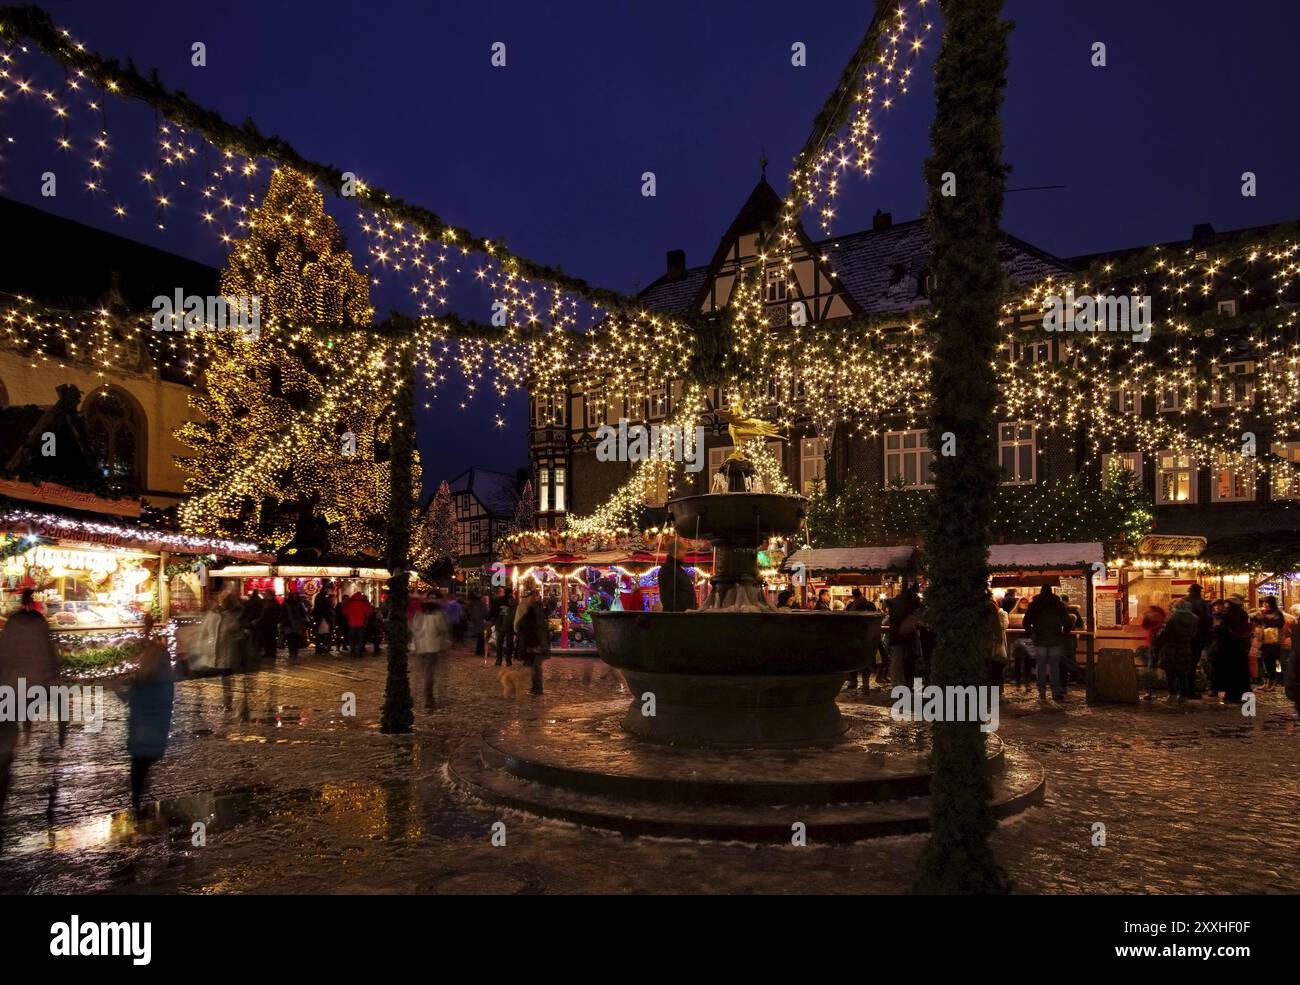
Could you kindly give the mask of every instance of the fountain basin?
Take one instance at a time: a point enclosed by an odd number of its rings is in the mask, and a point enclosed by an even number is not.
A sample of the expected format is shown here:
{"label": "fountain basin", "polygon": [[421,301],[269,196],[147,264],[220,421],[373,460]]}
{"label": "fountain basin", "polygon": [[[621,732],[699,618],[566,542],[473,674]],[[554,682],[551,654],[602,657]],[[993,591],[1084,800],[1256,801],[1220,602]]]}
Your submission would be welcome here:
{"label": "fountain basin", "polygon": [[712,610],[680,613],[605,612],[592,615],[600,658],[623,673],[634,698],[621,724],[627,732],[652,741],[701,746],[724,745],[815,744],[837,741],[847,728],[835,702],[846,676],[869,665],[879,640],[882,614],[776,610],[765,612]]}
{"label": "fountain basin", "polygon": [[786,535],[795,531],[806,513],[807,500],[803,496],[769,493],[730,493],[695,495],[674,499],[667,504],[667,511],[679,536],[708,539],[713,542],[755,547],[772,534]]}

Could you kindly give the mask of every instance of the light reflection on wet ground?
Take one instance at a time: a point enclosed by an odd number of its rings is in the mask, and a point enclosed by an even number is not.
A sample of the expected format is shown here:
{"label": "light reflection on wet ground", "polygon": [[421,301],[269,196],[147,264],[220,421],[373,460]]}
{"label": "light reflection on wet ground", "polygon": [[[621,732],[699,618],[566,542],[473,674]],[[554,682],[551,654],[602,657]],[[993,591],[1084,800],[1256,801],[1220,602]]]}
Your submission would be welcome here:
{"label": "light reflection on wet ground", "polygon": [[[828,849],[730,845],[622,837],[483,807],[444,783],[444,762],[456,744],[489,728],[574,703],[618,697],[614,680],[583,680],[584,657],[551,661],[545,698],[503,697],[497,669],[464,652],[453,658],[448,707],[417,715],[417,734],[394,738],[378,733],[385,658],[309,658],[225,680],[208,678],[179,683],[171,747],[154,772],[150,803],[137,815],[129,811],[123,709],[110,694],[104,731],[96,736],[72,728],[60,748],[55,731],[36,728],[19,749],[13,790],[0,833],[0,889],[9,892],[675,892],[892,892],[905,888],[923,839],[914,835]],[[994,844],[1020,890],[1041,892],[1300,892],[1300,736],[1279,694],[1262,694],[1257,719],[1211,704],[1085,707],[1076,696],[1063,709],[1039,707],[1028,693],[1008,695],[1000,735],[1042,762],[1048,774],[1047,802],[999,828]],[[495,848],[489,840],[496,820],[505,823],[506,845]],[[1092,847],[1095,821],[1107,824],[1107,847]],[[356,717],[342,714],[344,692],[356,694]],[[195,823],[202,823],[206,844],[195,844]],[[879,691],[867,700],[889,703]]]}

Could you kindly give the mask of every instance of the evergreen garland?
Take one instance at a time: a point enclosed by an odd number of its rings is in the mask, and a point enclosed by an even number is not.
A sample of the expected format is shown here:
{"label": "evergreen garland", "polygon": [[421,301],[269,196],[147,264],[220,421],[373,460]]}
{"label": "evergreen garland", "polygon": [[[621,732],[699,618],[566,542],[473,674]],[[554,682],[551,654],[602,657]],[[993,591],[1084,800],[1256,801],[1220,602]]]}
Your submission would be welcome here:
{"label": "evergreen garland", "polygon": [[409,637],[407,623],[409,592],[408,560],[414,504],[412,473],[414,462],[414,420],[413,399],[415,382],[412,347],[409,342],[401,347],[399,362],[402,383],[394,398],[394,418],[390,464],[390,490],[386,529],[386,562],[391,575],[388,588],[387,649],[387,677],[381,719],[381,731],[386,734],[409,733],[414,725],[413,705],[408,669]]}
{"label": "evergreen garland", "polygon": [[[927,220],[933,240],[934,304],[936,312],[930,448],[941,449],[955,436],[955,454],[934,456],[935,491],[927,525],[927,542],[943,546],[930,555],[926,608],[936,639],[931,678],[938,686],[986,684],[984,634],[978,630],[989,618],[987,556],[999,477],[993,439],[998,393],[994,360],[1001,333],[998,326],[1003,275],[997,258],[1005,182],[999,109],[1005,86],[1009,24],[1000,19],[1002,0],[940,0],[946,31],[935,69],[936,113],[931,129],[932,155],[924,165],[930,190]],[[1008,891],[1008,881],[986,840],[995,828],[983,733],[975,722],[935,722],[932,729],[931,834],[920,860],[913,890],[924,893],[992,893]],[[943,195],[947,173],[956,177],[956,195]]]}
{"label": "evergreen garland", "polygon": [[[994,543],[1036,543],[1101,542],[1108,557],[1124,556],[1154,525],[1153,505],[1130,471],[1114,467],[1098,490],[1083,474],[1029,486],[1000,486],[989,531]],[[810,499],[808,510],[809,545],[818,548],[902,545],[921,540],[935,495],[929,490],[882,487],[852,474],[838,493],[818,493]]]}

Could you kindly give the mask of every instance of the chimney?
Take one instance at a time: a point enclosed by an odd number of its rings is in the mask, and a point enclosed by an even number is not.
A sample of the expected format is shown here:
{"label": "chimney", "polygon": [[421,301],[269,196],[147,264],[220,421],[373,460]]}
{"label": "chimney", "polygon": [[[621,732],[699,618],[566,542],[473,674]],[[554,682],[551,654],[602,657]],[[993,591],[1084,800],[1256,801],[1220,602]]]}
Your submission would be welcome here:
{"label": "chimney", "polygon": [[670,281],[680,281],[686,276],[686,262],[684,250],[679,249],[667,251],[666,278]]}
{"label": "chimney", "polygon": [[1215,231],[1211,223],[1195,223],[1192,233],[1192,243],[1203,243],[1212,241],[1215,235]]}
{"label": "chimney", "polygon": [[887,212],[883,212],[878,208],[873,216],[872,225],[873,232],[891,228],[892,224],[892,214]]}

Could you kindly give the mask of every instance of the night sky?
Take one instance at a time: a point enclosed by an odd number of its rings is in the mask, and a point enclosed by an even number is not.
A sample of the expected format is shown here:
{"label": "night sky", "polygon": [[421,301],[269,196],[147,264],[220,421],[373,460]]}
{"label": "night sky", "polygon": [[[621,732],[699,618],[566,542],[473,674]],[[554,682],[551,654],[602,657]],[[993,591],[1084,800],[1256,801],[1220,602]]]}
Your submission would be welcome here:
{"label": "night sky", "polygon": [[[704,264],[756,180],[765,149],[772,183],[783,192],[785,169],[865,28],[870,2],[550,3],[241,0],[217,3],[87,0],[46,4],[58,22],[102,55],[133,60],[236,122],[252,116],[264,133],[279,133],[310,157],[337,164],[477,232],[505,239],[514,250],[604,286],[631,291],[661,274],[666,250],[683,247],[690,265]],[[1010,193],[1003,227],[1043,249],[1064,256],[1188,237],[1194,223],[1209,221],[1220,230],[1300,218],[1293,44],[1300,35],[1300,5],[1293,0],[1245,0],[1229,5],[1191,0],[1007,0],[1006,15],[1015,22],[1004,122],[1005,158],[1013,167],[1008,187],[1064,185],[1063,189]],[[899,221],[919,216],[927,195],[921,179],[933,109],[931,72],[940,34],[937,4],[930,4],[936,23],[910,93],[880,119],[879,161],[872,178],[847,177],[835,232],[857,231],[879,207]],[[450,386],[419,421],[427,484],[473,465],[510,470],[527,463],[525,401],[511,401],[504,430],[492,425],[499,406],[481,397],[462,413],[460,389]],[[3,194],[215,264],[224,260],[219,245],[199,221],[175,221],[160,235],[145,217],[119,223],[82,193],[42,200],[37,177],[10,165]],[[1258,197],[1242,198],[1240,174],[1258,175]],[[206,43],[208,67],[191,67],[190,44]],[[490,46],[507,43],[508,67],[490,66]],[[657,197],[640,195],[640,174],[657,173]],[[1107,43],[1107,68],[1089,64],[1094,41]],[[790,66],[794,41],[807,44],[808,67]]]}

